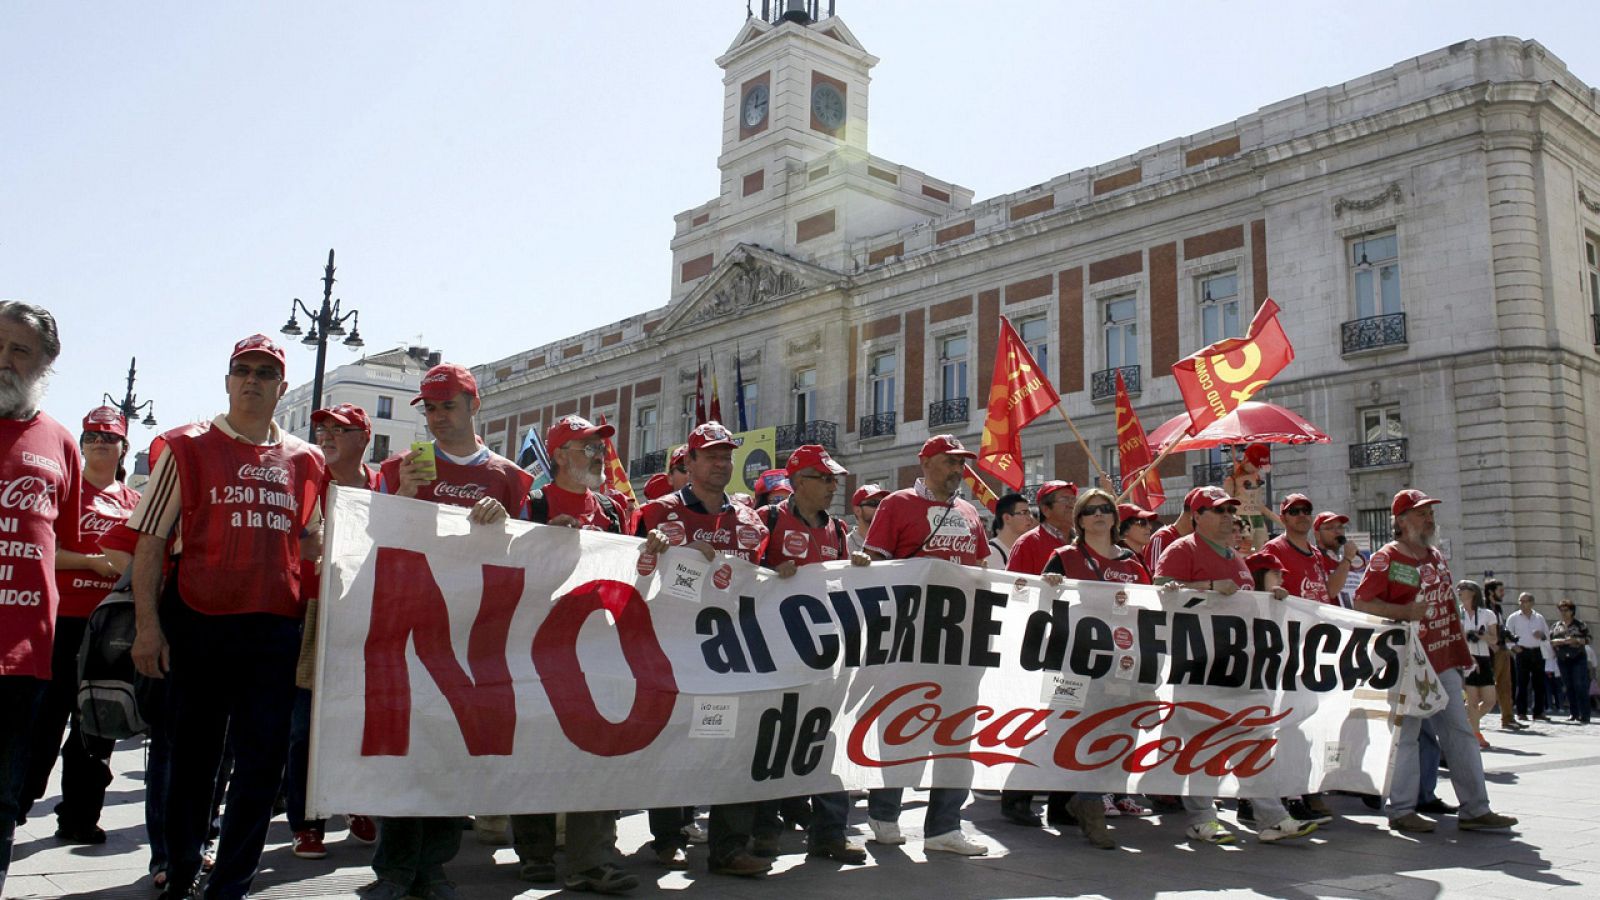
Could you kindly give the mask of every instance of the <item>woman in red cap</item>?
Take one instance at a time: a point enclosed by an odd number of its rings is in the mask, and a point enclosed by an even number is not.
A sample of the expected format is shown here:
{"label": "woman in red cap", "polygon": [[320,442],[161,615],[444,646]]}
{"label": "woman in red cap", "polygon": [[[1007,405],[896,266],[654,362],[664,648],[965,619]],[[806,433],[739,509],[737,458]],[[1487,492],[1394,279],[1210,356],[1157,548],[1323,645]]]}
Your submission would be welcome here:
{"label": "woman in red cap", "polygon": [[44,796],[57,756],[63,759],[61,802],[54,808],[57,818],[56,837],[70,844],[102,844],[107,834],[98,826],[106,788],[112,777],[109,764],[114,742],[82,734],[76,713],[78,654],[90,613],[115,586],[120,573],[100,550],[100,539],[114,526],[127,520],[141,495],[121,482],[128,445],[126,420],[117,409],[102,405],[86,414],[79,442],[85,462],[79,508],[71,512],[80,522],[79,539],[62,543],[56,554],[56,579],[60,600],[52,658],[52,677],[38,708],[22,801],[22,812]]}

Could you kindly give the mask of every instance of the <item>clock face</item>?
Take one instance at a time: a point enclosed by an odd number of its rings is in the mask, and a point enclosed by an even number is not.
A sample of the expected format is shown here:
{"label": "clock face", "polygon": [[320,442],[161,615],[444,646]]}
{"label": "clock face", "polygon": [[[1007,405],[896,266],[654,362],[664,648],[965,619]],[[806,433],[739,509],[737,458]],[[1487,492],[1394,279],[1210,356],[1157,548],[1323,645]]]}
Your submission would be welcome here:
{"label": "clock face", "polygon": [[758,84],[751,87],[745,94],[742,102],[741,113],[743,124],[748,128],[752,128],[764,121],[767,115],[769,103],[769,92],[767,86],[763,84]]}
{"label": "clock face", "polygon": [[813,90],[811,99],[812,113],[819,123],[830,131],[837,130],[845,121],[845,109],[844,98],[834,86],[825,83],[817,85]]}

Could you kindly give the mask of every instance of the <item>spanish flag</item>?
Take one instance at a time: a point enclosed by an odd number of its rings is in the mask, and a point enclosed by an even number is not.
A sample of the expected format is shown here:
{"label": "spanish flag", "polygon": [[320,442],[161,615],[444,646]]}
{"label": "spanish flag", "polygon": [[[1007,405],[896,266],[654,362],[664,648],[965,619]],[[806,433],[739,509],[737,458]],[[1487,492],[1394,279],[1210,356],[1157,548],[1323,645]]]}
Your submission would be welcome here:
{"label": "spanish flag", "polygon": [[1017,491],[1024,483],[1020,430],[1035,419],[1060,403],[1060,397],[1044,375],[1007,319],[1002,316],[1000,336],[987,406],[987,413],[977,465]]}
{"label": "spanish flag", "polygon": [[963,480],[974,500],[983,503],[992,514],[997,512],[998,497],[972,468],[969,464],[964,469],[964,475]]}
{"label": "spanish flag", "polygon": [[[604,466],[606,481],[606,488],[616,490],[628,498],[629,502],[637,506],[638,501],[625,467],[622,463],[611,438],[604,438],[605,447],[605,457]],[[606,424],[605,416],[601,415],[598,424]]]}
{"label": "spanish flag", "polygon": [[1172,370],[1192,423],[1186,433],[1194,435],[1230,413],[1266,385],[1294,359],[1293,347],[1277,318],[1280,308],[1269,297],[1256,313],[1246,336],[1220,341],[1174,364]]}

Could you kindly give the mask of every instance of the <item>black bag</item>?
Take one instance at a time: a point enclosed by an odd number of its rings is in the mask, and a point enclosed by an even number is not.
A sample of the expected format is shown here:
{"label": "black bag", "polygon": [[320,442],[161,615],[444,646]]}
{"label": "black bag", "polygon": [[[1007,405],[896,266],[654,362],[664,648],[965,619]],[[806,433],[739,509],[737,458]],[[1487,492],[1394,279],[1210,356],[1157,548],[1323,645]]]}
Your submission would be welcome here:
{"label": "black bag", "polygon": [[137,631],[131,586],[120,584],[90,614],[79,654],[77,703],[81,730],[88,735],[115,741],[143,734],[150,729],[141,708],[141,693],[146,686],[134,667],[131,651]]}

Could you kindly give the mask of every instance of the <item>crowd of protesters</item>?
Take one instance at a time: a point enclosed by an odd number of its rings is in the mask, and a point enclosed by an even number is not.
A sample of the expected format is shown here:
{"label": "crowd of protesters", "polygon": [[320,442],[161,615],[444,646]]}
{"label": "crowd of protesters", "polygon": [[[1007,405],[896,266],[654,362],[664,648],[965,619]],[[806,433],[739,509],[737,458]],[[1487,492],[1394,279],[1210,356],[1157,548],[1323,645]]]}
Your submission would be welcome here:
{"label": "crowd of protesters", "polygon": [[[1000,496],[987,527],[981,509],[959,496],[969,451],[951,434],[930,437],[917,455],[921,475],[907,488],[863,484],[847,498],[848,520],[833,513],[845,470],[822,446],[804,445],[758,481],[756,496],[730,495],[735,437],[717,422],[702,423],[647,486],[641,506],[606,489],[605,446],[614,429],[569,415],[547,429],[552,481],[535,490],[530,474],[487,448],[477,433],[478,386],[466,367],[442,363],[425,374],[417,396],[432,442],[369,467],[364,462],[372,428],[366,412],[347,403],[314,412],[315,447],[279,429],[272,416],[286,388],[285,351],[262,334],[237,342],[226,361],[226,413],[162,435],[151,448],[151,478],[142,495],[123,484],[128,423],[110,406],[88,412],[76,437],[40,410],[44,379],[61,348],[54,318],[36,305],[0,302],[0,481],[12,530],[0,618],[0,862],[2,889],[16,826],[33,813],[58,758],[62,767],[56,838],[72,844],[97,844],[112,744],[80,729],[74,691],[85,622],[108,591],[130,587],[138,628],[131,659],[152,689],[145,807],[153,884],[166,897],[244,898],[256,873],[277,800],[284,795],[297,857],[323,857],[326,823],[305,818],[313,628],[322,497],[329,483],[468,508],[472,528],[499,529],[510,519],[636,535],[643,554],[678,546],[739,557],[788,578],[801,566],[928,557],[1031,575],[1230,594],[1246,589],[1346,606],[1390,620],[1416,621],[1449,702],[1434,718],[1400,717],[1389,797],[1377,798],[1395,832],[1428,833],[1442,814],[1463,830],[1509,830],[1517,819],[1491,811],[1481,764],[1482,718],[1498,707],[1504,729],[1523,729],[1560,707],[1575,723],[1590,721],[1591,635],[1565,598],[1552,625],[1527,592],[1506,612],[1501,582],[1455,582],[1435,542],[1435,499],[1415,489],[1398,492],[1391,503],[1394,540],[1365,556],[1344,536],[1348,518],[1294,492],[1267,514],[1284,532],[1268,541],[1237,515],[1241,502],[1221,487],[1194,487],[1171,524],[1098,488],[1052,479],[1032,493]],[[648,811],[654,865],[684,870],[690,842],[705,841],[710,872],[755,878],[769,871],[785,829],[803,828],[809,854],[850,865],[870,857],[848,828],[853,797],[839,791],[785,800],[712,805],[705,834],[688,806]],[[557,815],[481,817],[478,834],[514,845],[521,879],[610,894],[639,885],[616,848],[617,811],[566,813],[562,859]],[[465,823],[461,818],[350,816],[346,824],[356,840],[376,843],[368,900],[452,900],[447,867],[459,850]],[[1214,798],[1048,793],[1041,818],[1032,794],[1007,791],[1000,797],[1003,818],[1017,826],[1078,828],[1093,847],[1116,847],[1111,818],[1183,811],[1186,838],[1201,843],[1234,843]],[[1241,799],[1237,818],[1267,843],[1300,839],[1334,819],[1325,796]],[[967,789],[934,787],[923,817],[923,849],[955,856],[982,856],[988,848],[961,827]],[[878,789],[864,798],[871,843],[901,845],[902,790]],[[1432,796],[1443,751],[1460,808]]]}

